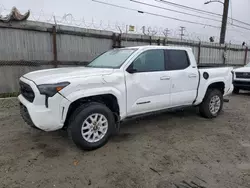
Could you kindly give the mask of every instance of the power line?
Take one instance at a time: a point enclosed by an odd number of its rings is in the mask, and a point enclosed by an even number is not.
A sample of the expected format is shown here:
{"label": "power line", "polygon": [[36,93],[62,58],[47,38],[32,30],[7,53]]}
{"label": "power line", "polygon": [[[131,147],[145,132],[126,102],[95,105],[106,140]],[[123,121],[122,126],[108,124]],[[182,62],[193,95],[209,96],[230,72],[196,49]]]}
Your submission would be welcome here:
{"label": "power line", "polygon": [[[198,9],[191,7],[175,3],[165,0],[156,0],[154,1],[166,4],[180,8],[185,9],[190,11],[199,12],[200,14],[204,14],[212,16],[217,16],[222,17],[222,15],[217,13],[207,11]],[[238,22],[242,24],[250,26],[250,24],[239,20],[232,18],[228,18],[236,22]]]}
{"label": "power line", "polygon": [[[179,13],[183,14],[197,17],[210,20],[214,21],[221,22],[221,21],[211,18],[201,16],[193,14],[183,12],[170,9],[163,7],[158,6],[146,3],[135,0],[129,0],[132,2],[137,3],[148,6],[161,9],[170,11]],[[248,28],[238,25],[231,23],[231,25],[242,29],[249,30],[250,30],[250,28]],[[245,24],[248,25],[250,26],[250,24]],[[235,19],[230,18],[233,20]],[[239,20],[238,22],[240,22]]]}
{"label": "power line", "polygon": [[148,6],[161,9],[169,11],[178,13],[182,14],[196,17],[200,18],[214,21],[221,22],[220,20],[215,19],[207,17],[205,17],[189,13],[184,12],[171,9],[170,9],[163,7],[150,4],[142,2],[135,0],[129,0],[132,2]]}
{"label": "power line", "polygon": [[234,24],[230,24],[230,25],[243,29],[250,31],[250,28],[248,28]]}
{"label": "power line", "polygon": [[[109,3],[97,0],[92,0],[92,1],[103,4],[114,7],[128,10],[133,11],[135,11],[142,14],[146,14],[154,16],[161,17],[174,20],[178,21],[183,22],[199,25],[215,28],[221,28],[218,26],[207,24],[202,23],[188,20],[186,20],[174,17],[167,16],[159,14],[148,12],[127,7],[119,5]],[[243,27],[235,24],[230,24],[233,26],[238,27],[242,29],[249,30],[250,32],[250,28]]]}
{"label": "power line", "polygon": [[92,1],[103,4],[118,8],[120,8],[128,10],[135,11],[139,13],[151,15],[159,17],[161,17],[174,20],[178,21],[183,22],[199,25],[211,27],[216,28],[220,28],[220,27],[212,25],[200,23],[200,22],[191,21],[177,18],[175,17],[171,17],[167,16],[154,13],[143,11],[135,9],[122,6],[109,3],[100,1],[98,0],[92,0]]}
{"label": "power line", "polygon": [[156,0],[154,1],[160,2],[165,4],[169,4],[169,5],[185,9],[188,9],[193,11],[198,12],[205,14],[213,15],[217,16],[222,17],[222,15],[217,13],[207,11],[198,9],[191,7],[176,3],[171,2],[166,0]]}
{"label": "power line", "polygon": [[241,23],[241,24],[250,26],[250,24],[247,23],[236,19],[231,18],[233,19],[230,20],[235,21]]}

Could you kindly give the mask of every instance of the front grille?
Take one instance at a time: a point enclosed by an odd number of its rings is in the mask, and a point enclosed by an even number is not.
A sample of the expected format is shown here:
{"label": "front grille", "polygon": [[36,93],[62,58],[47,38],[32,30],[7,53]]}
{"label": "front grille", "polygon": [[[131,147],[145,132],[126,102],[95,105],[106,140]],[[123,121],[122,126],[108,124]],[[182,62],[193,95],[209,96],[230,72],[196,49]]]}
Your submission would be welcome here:
{"label": "front grille", "polygon": [[250,88],[250,82],[246,81],[234,81],[233,84],[237,86],[249,86]]}
{"label": "front grille", "polygon": [[34,101],[35,95],[31,87],[27,84],[21,81],[20,82],[20,92],[23,96],[23,97],[29,101],[29,102],[33,102]]}
{"label": "front grille", "polygon": [[245,72],[236,72],[236,78],[239,78],[250,79],[250,71],[249,73]]}

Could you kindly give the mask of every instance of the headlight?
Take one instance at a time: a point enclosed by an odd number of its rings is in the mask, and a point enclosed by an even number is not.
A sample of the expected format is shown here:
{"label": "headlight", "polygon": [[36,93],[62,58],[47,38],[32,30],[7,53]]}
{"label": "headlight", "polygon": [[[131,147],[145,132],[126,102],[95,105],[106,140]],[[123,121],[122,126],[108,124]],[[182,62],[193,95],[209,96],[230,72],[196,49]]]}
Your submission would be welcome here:
{"label": "headlight", "polygon": [[62,83],[50,84],[45,84],[39,85],[37,86],[40,92],[40,94],[45,95],[48,97],[53,97],[56,93],[60,91],[71,83],[67,82],[60,82]]}

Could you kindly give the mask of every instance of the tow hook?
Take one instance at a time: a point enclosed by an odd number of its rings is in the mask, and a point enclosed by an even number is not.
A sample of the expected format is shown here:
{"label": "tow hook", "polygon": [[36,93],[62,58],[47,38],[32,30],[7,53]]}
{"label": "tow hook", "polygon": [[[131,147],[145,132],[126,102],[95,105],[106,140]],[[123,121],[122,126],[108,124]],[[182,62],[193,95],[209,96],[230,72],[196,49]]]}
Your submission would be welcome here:
{"label": "tow hook", "polygon": [[224,102],[227,103],[229,102],[229,99],[223,99]]}

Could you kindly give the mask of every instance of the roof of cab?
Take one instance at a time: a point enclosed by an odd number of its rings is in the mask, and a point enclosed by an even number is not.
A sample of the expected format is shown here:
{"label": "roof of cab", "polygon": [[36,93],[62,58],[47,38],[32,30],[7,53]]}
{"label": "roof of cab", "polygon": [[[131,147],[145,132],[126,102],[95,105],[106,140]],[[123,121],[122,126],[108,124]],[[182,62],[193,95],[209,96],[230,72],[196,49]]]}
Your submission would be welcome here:
{"label": "roof of cab", "polygon": [[147,49],[169,49],[184,50],[192,50],[192,48],[188,47],[172,46],[162,46],[152,45],[149,45],[145,46],[138,46],[130,47],[126,47],[126,49],[138,49],[142,50]]}

